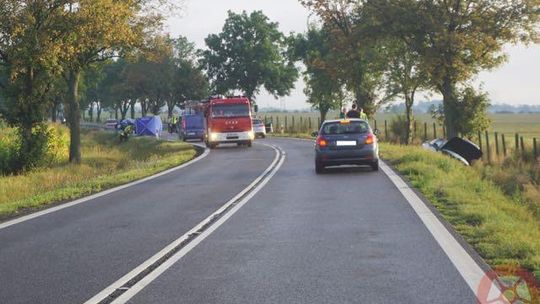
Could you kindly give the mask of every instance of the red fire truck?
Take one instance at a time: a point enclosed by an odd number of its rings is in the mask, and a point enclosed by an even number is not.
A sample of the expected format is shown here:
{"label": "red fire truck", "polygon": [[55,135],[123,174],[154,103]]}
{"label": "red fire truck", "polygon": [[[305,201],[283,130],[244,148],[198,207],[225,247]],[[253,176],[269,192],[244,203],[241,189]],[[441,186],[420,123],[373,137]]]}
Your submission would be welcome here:
{"label": "red fire truck", "polygon": [[205,139],[206,146],[212,149],[223,143],[235,143],[238,145],[246,145],[250,148],[255,137],[252,126],[252,110],[251,103],[247,97],[241,96],[235,96],[233,97],[213,97],[208,100],[199,102],[191,102],[186,105],[186,111],[202,113],[205,118],[205,126],[206,130]]}

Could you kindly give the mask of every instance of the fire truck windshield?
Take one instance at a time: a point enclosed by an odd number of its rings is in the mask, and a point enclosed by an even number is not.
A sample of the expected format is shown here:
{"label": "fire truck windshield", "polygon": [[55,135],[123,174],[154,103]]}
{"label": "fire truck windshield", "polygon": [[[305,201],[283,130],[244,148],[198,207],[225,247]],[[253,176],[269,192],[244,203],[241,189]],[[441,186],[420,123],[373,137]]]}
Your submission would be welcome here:
{"label": "fire truck windshield", "polygon": [[229,104],[225,105],[216,105],[212,106],[212,117],[214,118],[233,117],[248,117],[249,115],[249,106],[246,104]]}

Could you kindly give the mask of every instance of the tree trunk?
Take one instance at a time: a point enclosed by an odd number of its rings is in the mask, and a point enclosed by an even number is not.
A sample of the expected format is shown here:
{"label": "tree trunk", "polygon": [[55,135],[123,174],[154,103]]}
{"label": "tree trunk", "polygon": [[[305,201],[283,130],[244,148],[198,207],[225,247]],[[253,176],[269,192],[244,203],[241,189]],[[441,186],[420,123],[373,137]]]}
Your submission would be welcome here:
{"label": "tree trunk", "polygon": [[51,113],[51,119],[54,124],[55,122],[56,124],[57,120],[58,104],[55,99],[53,102]]}
{"label": "tree trunk", "polygon": [[173,101],[167,101],[168,118],[170,120],[172,118],[175,105]]}
{"label": "tree trunk", "polygon": [[90,122],[93,122],[94,105],[94,104],[93,100],[92,102],[89,103],[89,107],[88,111]]}
{"label": "tree trunk", "polygon": [[405,133],[406,131],[405,138],[405,144],[408,145],[412,143],[413,137],[413,123],[414,119],[413,114],[414,92],[412,95],[408,96],[406,95],[405,101],[406,111],[406,124],[405,129],[406,127]]}
{"label": "tree trunk", "polygon": [[130,111],[131,119],[135,119],[135,107],[137,99],[133,99],[131,100],[130,101]]}
{"label": "tree trunk", "polygon": [[142,116],[145,117],[147,116],[148,104],[148,100],[146,99],[142,100],[141,101],[141,108]]}
{"label": "tree trunk", "polygon": [[114,107],[115,114],[115,118],[117,121],[119,116],[118,113],[118,107],[116,104]]}
{"label": "tree trunk", "polygon": [[[321,124],[322,126],[322,124],[326,119],[326,115],[327,117],[328,110],[320,110]],[[320,126],[317,127],[320,128]]]}
{"label": "tree trunk", "polygon": [[124,120],[126,118],[128,110],[129,110],[129,101],[125,100],[127,101],[121,101],[120,106],[121,121],[122,120]]}
{"label": "tree trunk", "polygon": [[443,95],[444,115],[446,130],[447,134],[447,138],[452,138],[457,136],[457,129],[455,124],[456,118],[458,114],[456,108],[457,103],[456,88],[456,84],[448,77],[444,79],[443,84],[441,90],[441,94]]}
{"label": "tree trunk", "polygon": [[96,118],[96,122],[101,122],[101,116],[102,110],[102,106],[100,101],[98,101],[96,107],[96,112],[97,116]]}
{"label": "tree trunk", "polygon": [[68,77],[68,88],[67,101],[69,108],[68,112],[69,114],[70,143],[69,154],[69,162],[79,164],[81,161],[81,151],[80,114],[80,107],[78,97],[78,87],[80,76],[80,70],[70,70]]}

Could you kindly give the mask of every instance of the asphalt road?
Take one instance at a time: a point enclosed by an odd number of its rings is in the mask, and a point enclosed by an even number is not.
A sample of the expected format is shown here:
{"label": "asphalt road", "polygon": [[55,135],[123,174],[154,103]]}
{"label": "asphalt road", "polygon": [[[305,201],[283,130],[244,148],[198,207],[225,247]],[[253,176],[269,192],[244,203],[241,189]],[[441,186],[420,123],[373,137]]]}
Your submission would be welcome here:
{"label": "asphalt road", "polygon": [[[369,168],[331,169],[327,174],[316,175],[314,171],[312,142],[274,139],[261,141],[281,147],[286,153],[285,163],[267,184],[221,226],[159,277],[131,299],[131,303],[476,303],[476,298],[449,259],[398,190],[383,172],[371,172]],[[92,297],[191,228],[244,188],[268,167],[275,156],[274,149],[256,144],[252,149],[230,148],[213,150],[207,158],[176,172],[88,202],[0,230],[0,303],[80,303]]]}
{"label": "asphalt road", "polygon": [[55,303],[82,303],[140,264],[201,221],[252,182],[273,160],[276,152],[269,147],[258,145],[250,149],[233,147],[216,151],[200,161],[168,175],[53,213],[0,230],[0,303]]}

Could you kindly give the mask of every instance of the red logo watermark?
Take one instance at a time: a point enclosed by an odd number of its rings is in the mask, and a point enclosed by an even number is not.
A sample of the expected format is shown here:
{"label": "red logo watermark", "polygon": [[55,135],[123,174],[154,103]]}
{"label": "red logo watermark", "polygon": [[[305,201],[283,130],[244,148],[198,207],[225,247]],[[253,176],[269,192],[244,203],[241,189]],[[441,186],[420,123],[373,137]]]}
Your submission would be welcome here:
{"label": "red logo watermark", "polygon": [[520,267],[511,265],[503,265],[494,268],[483,277],[479,285],[477,293],[478,304],[536,304],[540,303],[540,297],[537,283],[534,277],[531,273]]}

